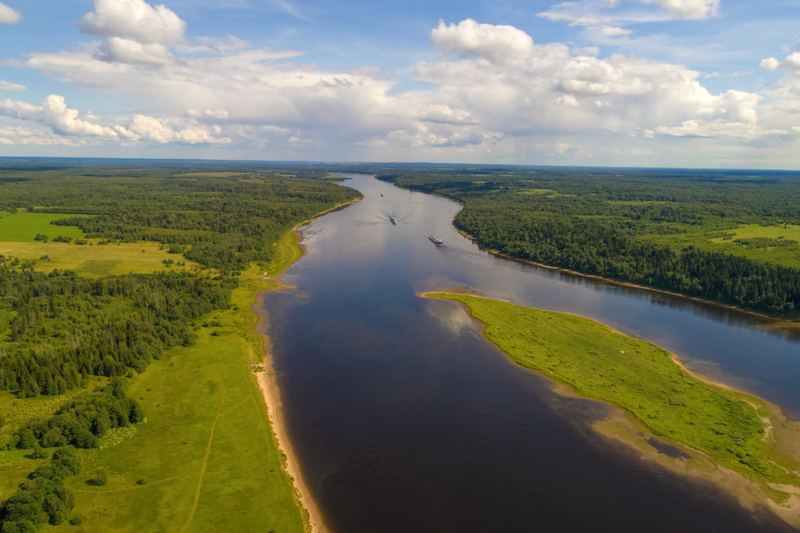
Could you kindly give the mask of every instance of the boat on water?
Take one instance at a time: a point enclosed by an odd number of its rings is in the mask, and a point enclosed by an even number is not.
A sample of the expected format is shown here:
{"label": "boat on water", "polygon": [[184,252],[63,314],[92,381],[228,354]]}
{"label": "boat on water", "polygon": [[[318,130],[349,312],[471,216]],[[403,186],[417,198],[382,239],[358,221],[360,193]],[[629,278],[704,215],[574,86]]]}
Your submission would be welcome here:
{"label": "boat on water", "polygon": [[397,225],[398,223],[398,221],[396,217],[392,216],[391,215],[390,219],[393,225]]}
{"label": "boat on water", "polygon": [[430,237],[429,235],[429,240],[431,240],[435,245],[439,246],[443,245],[443,241],[439,238],[432,235]]}

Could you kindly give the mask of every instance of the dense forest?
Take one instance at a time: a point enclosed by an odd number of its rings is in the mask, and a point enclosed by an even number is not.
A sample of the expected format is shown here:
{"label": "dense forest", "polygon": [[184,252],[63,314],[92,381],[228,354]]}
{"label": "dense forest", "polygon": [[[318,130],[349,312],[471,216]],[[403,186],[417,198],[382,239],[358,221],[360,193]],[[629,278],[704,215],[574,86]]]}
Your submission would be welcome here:
{"label": "dense forest", "polygon": [[69,445],[78,448],[98,448],[99,439],[112,429],[130,426],[143,421],[144,416],[138,402],[126,395],[126,381],[118,377],[112,379],[108,386],[96,388],[92,393],[80,393],[62,405],[55,415],[46,420],[30,420],[17,430],[9,447],[24,449],[34,448],[38,445],[42,448],[61,447]]}
{"label": "dense forest", "polygon": [[[596,171],[553,169],[502,168],[448,168],[382,171],[377,177],[410,189],[447,196],[465,203],[454,222],[456,227],[475,237],[481,245],[522,259],[723,302],[776,315],[795,315],[800,308],[800,270],[693,246],[678,249],[647,240],[646,236],[679,234],[700,230],[707,238],[723,238],[742,224],[759,224],[780,227],[800,224],[800,178],[775,172],[762,176],[718,173],[656,172],[609,174],[609,170]],[[737,241],[740,246],[800,250],[796,240],[753,239]]]}
{"label": "dense forest", "polygon": [[61,394],[79,386],[87,375],[122,376],[130,370],[143,371],[151,360],[158,359],[164,350],[180,345],[191,345],[193,341],[190,325],[197,318],[213,310],[227,307],[231,290],[236,284],[236,279],[205,280],[188,273],[139,274],[88,280],[68,271],[47,274],[0,267],[0,317],[7,317],[9,342],[0,343],[0,390],[17,391],[20,397]]}
{"label": "dense forest", "polygon": [[[65,165],[46,169],[21,163],[0,170],[0,206],[1,210],[64,214],[55,225],[79,226],[96,245],[154,241],[216,272],[181,272],[121,275],[87,280],[70,271],[34,272],[32,264],[0,257],[0,389],[15,392],[20,397],[61,394],[85,384],[88,376],[118,377],[140,372],[170,347],[193,344],[192,326],[198,317],[214,310],[228,308],[231,291],[238,283],[234,275],[253,262],[270,261],[275,242],[294,226],[316,214],[358,197],[360,193],[326,178],[328,172],[305,169],[248,170],[242,167],[198,170],[181,164],[176,168],[147,168],[148,164],[112,167]],[[90,251],[102,258],[102,247],[93,246]],[[75,439],[67,438],[65,442],[81,446]]]}
{"label": "dense forest", "polygon": [[[63,447],[55,451],[51,459],[34,470],[21,488],[0,506],[0,530],[4,533],[33,533],[46,524],[58,525],[64,522],[70,515],[75,504],[74,494],[64,486],[64,480],[81,472],[81,463],[73,447]],[[79,519],[70,521],[75,525],[81,523]]]}
{"label": "dense forest", "polygon": [[[187,173],[163,170],[92,169],[75,176],[74,171],[20,172],[0,172],[0,205],[2,209],[66,214],[57,224],[81,227],[87,238],[102,238],[106,243],[150,241],[186,247],[186,258],[226,274],[244,269],[251,261],[269,261],[272,249],[271,244],[292,227],[320,212],[359,196],[356,191],[319,178],[326,176],[326,172],[295,171],[245,172],[240,173],[224,172]],[[94,215],[70,218],[69,214]]]}

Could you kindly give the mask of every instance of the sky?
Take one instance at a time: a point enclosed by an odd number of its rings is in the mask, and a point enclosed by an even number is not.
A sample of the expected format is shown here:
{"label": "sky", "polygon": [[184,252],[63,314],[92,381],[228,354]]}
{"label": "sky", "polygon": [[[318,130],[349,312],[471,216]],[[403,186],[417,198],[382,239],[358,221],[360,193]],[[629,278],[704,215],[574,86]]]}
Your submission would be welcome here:
{"label": "sky", "polygon": [[163,3],[131,0],[0,0],[0,156],[102,157],[336,161],[362,161],[656,167],[800,169],[800,0],[577,0],[572,2],[488,0],[378,2],[358,0],[168,0]]}

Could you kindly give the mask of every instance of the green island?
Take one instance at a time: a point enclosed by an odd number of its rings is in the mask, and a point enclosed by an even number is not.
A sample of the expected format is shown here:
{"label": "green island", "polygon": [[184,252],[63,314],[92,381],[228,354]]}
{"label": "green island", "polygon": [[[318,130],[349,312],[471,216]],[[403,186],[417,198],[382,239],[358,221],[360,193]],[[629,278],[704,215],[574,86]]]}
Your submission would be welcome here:
{"label": "green island", "polygon": [[450,197],[465,205],[454,219],[455,227],[475,239],[477,243],[500,254],[530,262],[708,300],[790,320],[800,316],[800,181],[794,173],[770,171],[695,171],[656,169],[611,169],[442,166],[374,166],[369,169],[380,179],[408,189]]}
{"label": "green island", "polygon": [[593,320],[579,316],[524,307],[496,300],[465,294],[446,292],[433,292],[422,295],[428,298],[453,301],[464,305],[472,317],[484,325],[483,335],[518,365],[535,371],[559,383],[566,384],[581,396],[611,404],[629,413],[654,435],[665,438],[703,453],[716,464],[743,475],[760,486],[768,497],[779,504],[787,502],[790,494],[800,488],[800,458],[796,446],[792,454],[776,434],[776,428],[772,427],[770,406],[762,400],[742,393],[707,384],[690,375],[664,350],[650,343],[629,337]]}
{"label": "green island", "polygon": [[276,277],[303,255],[293,228],[307,220],[361,197],[325,171],[240,166],[197,169],[181,166],[132,169],[125,165],[74,169],[67,163],[64,168],[5,170],[0,175],[0,355],[0,530],[7,533],[40,531],[129,532],[150,531],[313,531],[314,521],[298,486],[303,481],[292,478],[257,378],[264,370],[264,340],[254,329],[258,317],[250,309],[258,293],[283,287]]}

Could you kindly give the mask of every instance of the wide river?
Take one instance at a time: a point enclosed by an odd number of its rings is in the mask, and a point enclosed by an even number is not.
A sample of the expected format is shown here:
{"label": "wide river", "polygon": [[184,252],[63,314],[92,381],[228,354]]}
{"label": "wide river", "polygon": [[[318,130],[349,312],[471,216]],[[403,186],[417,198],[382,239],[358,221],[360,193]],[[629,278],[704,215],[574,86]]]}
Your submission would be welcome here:
{"label": "wide river", "polygon": [[[265,302],[289,434],[308,484],[332,533],[696,532],[794,531],[765,510],[747,511],[724,492],[710,485],[689,481],[596,434],[590,426],[609,409],[595,402],[561,397],[551,391],[546,380],[515,365],[474,331],[467,316],[455,303],[420,299],[417,292],[462,286],[528,306],[581,314],[680,354],[692,367],[768,399],[796,413],[800,411],[800,338],[765,330],[758,319],[730,310],[572,276],[493,257],[459,235],[450,223],[461,206],[444,198],[401,190],[367,175],[351,175],[344,184],[362,191],[365,200],[321,218],[303,229],[309,253],[283,276],[298,289],[268,296]],[[446,243],[438,248],[427,239],[433,233]]]}

